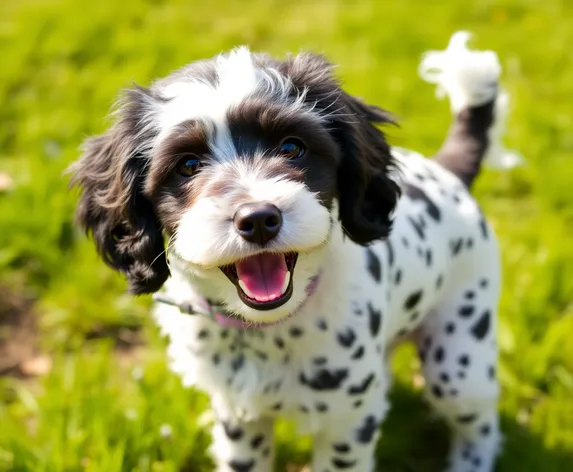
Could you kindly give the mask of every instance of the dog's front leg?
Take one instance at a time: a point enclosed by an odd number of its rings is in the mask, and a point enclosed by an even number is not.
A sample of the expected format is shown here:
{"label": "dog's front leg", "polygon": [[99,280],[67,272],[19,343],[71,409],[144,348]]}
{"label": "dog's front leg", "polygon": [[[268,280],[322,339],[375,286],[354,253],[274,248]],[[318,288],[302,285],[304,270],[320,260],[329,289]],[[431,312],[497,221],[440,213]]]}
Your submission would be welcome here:
{"label": "dog's front leg", "polygon": [[215,460],[217,472],[272,472],[273,456],[273,421],[269,419],[260,419],[255,421],[244,422],[217,420],[212,431],[213,441],[211,450]]}
{"label": "dog's front leg", "polygon": [[381,418],[379,411],[370,410],[366,408],[358,408],[353,418],[344,418],[334,422],[315,436],[314,443],[313,472],[324,472],[338,470],[344,470],[350,472],[372,472],[374,468],[374,454],[380,428]]}

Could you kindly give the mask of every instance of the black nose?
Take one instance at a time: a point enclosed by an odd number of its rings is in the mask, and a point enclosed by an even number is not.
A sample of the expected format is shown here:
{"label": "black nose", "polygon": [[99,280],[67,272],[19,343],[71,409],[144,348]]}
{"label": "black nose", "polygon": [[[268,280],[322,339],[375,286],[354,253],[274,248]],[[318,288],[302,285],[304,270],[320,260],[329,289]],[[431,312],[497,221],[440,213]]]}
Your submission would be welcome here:
{"label": "black nose", "polygon": [[282,225],[282,216],[278,208],[274,204],[262,202],[242,205],[236,212],[233,218],[233,222],[237,232],[247,241],[263,245],[278,235]]}

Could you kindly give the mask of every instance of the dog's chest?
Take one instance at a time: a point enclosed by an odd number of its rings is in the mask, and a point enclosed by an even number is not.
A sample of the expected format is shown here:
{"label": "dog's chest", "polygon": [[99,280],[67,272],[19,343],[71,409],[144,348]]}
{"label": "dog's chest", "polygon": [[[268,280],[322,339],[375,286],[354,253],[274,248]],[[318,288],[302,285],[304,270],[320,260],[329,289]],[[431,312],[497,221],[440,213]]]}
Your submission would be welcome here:
{"label": "dog's chest", "polygon": [[[302,313],[280,325],[262,330],[248,330],[223,328],[208,320],[179,314],[170,307],[160,307],[156,315],[163,330],[170,338],[169,354],[172,369],[181,375],[185,384],[195,386],[209,394],[215,408],[223,415],[247,418],[273,414],[290,417],[304,417],[310,427],[326,413],[342,416],[362,407],[370,391],[378,386],[383,373],[383,322],[381,310],[367,304],[350,301],[348,307],[340,307],[345,316]],[[304,424],[303,418],[299,418],[296,422]]]}

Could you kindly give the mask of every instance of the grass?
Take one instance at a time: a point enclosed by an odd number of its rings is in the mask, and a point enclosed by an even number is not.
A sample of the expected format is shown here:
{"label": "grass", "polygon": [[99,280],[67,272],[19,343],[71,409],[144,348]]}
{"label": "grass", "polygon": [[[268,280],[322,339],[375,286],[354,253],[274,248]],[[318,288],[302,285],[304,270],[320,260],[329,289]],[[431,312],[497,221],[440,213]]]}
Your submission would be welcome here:
{"label": "grass", "polygon": [[[398,114],[402,128],[392,131],[392,142],[431,154],[440,144],[448,124],[448,105],[435,102],[432,89],[416,77],[416,66],[422,51],[444,47],[453,30],[468,29],[476,33],[474,45],[498,51],[504,68],[504,83],[514,100],[506,142],[526,155],[527,167],[508,173],[485,172],[475,191],[501,237],[505,276],[498,337],[501,345],[500,377],[503,387],[501,406],[506,443],[499,471],[573,471],[573,200],[571,196],[573,137],[571,61],[573,10],[567,0],[488,0],[437,2],[355,0],[280,1],[276,0],[185,2],[181,0],[134,0],[86,2],[71,0],[23,0],[0,3],[0,174],[11,176],[13,186],[0,192],[0,293],[11,293],[0,302],[0,312],[22,305],[36,317],[38,346],[52,361],[52,369],[39,379],[0,378],[0,471],[174,471],[203,472],[211,469],[205,451],[208,441],[204,426],[209,420],[205,397],[183,388],[166,367],[164,345],[147,315],[148,298],[133,299],[124,295],[125,283],[97,260],[92,245],[72,225],[75,195],[69,192],[62,172],[78,155],[77,147],[85,136],[105,130],[104,118],[118,90],[135,80],[143,85],[185,63],[243,43],[280,55],[305,48],[325,52],[336,64],[347,89]],[[378,452],[380,471],[439,471],[447,445],[444,425],[430,415],[412,381],[418,367],[409,348],[402,348],[393,364],[399,381],[392,394],[394,402]],[[291,424],[279,424],[278,470],[296,470],[308,461],[308,439],[294,443]],[[10,330],[2,330],[0,338],[10,339]],[[13,299],[28,300],[22,304],[11,304]]]}

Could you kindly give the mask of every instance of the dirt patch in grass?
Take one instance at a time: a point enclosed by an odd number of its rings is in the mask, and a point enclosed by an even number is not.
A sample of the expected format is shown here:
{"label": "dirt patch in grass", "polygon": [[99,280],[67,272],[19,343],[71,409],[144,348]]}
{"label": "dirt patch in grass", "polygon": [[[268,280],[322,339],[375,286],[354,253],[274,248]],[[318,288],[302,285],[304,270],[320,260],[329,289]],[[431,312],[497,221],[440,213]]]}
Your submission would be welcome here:
{"label": "dirt patch in grass", "polygon": [[50,360],[41,354],[38,344],[38,333],[33,300],[12,293],[4,287],[0,286],[0,375],[11,375],[24,378],[45,373],[50,368]]}

